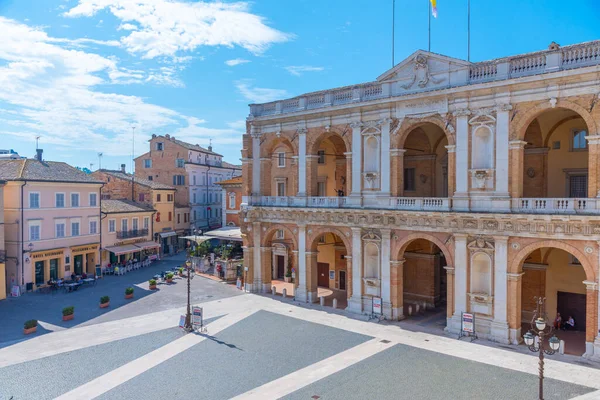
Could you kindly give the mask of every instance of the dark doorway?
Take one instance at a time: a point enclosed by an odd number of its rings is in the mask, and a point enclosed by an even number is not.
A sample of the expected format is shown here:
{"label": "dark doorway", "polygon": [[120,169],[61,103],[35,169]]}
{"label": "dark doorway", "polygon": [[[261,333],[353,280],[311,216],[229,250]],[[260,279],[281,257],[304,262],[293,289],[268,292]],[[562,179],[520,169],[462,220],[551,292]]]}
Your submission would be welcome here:
{"label": "dark doorway", "polygon": [[568,319],[569,315],[573,317],[575,321],[575,330],[580,331],[585,331],[586,327],[586,294],[580,294],[564,292],[557,292],[557,310],[561,315],[564,322]]}
{"label": "dark doorway", "polygon": [[285,262],[284,256],[280,255],[277,255],[277,278],[279,279],[283,279],[285,275],[285,266],[284,262]]}
{"label": "dark doorway", "polygon": [[75,256],[74,257],[74,274],[77,275],[82,275],[83,271],[83,255],[77,255]]}
{"label": "dark doorway", "polygon": [[325,287],[329,288],[329,264],[327,263],[317,263],[318,275],[317,284],[321,287]]}
{"label": "dark doorway", "polygon": [[346,271],[339,271],[339,289],[342,290],[346,290]]}

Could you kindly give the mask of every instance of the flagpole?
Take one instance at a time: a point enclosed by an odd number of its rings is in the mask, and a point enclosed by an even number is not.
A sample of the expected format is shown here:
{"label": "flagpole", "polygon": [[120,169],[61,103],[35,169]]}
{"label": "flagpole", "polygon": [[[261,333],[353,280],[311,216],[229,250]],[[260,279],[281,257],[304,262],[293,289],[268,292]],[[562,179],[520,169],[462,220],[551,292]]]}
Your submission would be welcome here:
{"label": "flagpole", "polygon": [[431,12],[432,14],[431,7],[431,1],[429,0],[427,0],[428,6],[428,50],[430,53],[431,49]]}
{"label": "flagpole", "polygon": [[392,0],[393,5],[392,10],[392,68],[394,67],[395,63],[394,51],[395,29],[395,0]]}
{"label": "flagpole", "polygon": [[470,63],[470,0],[468,0],[468,60]]}

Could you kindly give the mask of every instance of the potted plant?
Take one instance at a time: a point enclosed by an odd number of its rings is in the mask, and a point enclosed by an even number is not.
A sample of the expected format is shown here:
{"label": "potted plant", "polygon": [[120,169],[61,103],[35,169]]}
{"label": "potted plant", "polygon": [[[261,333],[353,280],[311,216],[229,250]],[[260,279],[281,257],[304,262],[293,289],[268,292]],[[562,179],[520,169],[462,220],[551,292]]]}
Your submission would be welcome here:
{"label": "potted plant", "polygon": [[152,290],[156,290],[157,288],[157,281],[154,279],[150,279],[149,282],[149,289]]}
{"label": "potted plant", "polygon": [[173,273],[169,273],[167,274],[166,275],[166,279],[167,283],[172,283],[173,279]]}
{"label": "potted plant", "polygon": [[110,303],[110,299],[109,296],[102,296],[100,299],[100,308],[106,308],[108,307]]}
{"label": "potted plant", "polygon": [[183,267],[179,267],[178,269],[179,273],[179,276],[182,277],[183,275],[184,268]]}
{"label": "potted plant", "polygon": [[134,288],[132,287],[127,287],[125,290],[125,299],[129,299],[133,298]]}
{"label": "potted plant", "polygon": [[24,323],[24,331],[23,331],[25,335],[30,334],[36,332],[38,323],[38,321],[34,319],[30,320],[29,320]]}
{"label": "potted plant", "polygon": [[74,317],[74,306],[71,306],[63,308],[62,312],[63,318],[62,316],[63,321],[68,321],[73,319]]}

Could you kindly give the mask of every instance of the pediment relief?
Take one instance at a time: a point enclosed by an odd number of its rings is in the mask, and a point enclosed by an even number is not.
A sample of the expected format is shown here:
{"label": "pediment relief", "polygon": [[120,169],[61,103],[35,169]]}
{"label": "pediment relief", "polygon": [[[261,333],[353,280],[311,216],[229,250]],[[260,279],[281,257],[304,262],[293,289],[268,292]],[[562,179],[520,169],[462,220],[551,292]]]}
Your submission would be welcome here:
{"label": "pediment relief", "polygon": [[467,247],[471,253],[482,252],[489,253],[493,253],[495,248],[493,241],[487,239],[482,236],[477,236],[467,244]]}
{"label": "pediment relief", "polygon": [[363,234],[362,239],[364,241],[381,241],[381,236],[378,230],[372,229],[367,231]]}

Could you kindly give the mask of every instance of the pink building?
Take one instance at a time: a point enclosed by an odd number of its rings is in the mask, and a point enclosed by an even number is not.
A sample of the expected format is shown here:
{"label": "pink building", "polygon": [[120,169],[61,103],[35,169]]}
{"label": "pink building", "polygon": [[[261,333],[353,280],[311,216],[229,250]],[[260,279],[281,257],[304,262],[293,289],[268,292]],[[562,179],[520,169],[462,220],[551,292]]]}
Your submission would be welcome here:
{"label": "pink building", "polygon": [[43,161],[40,150],[36,159],[0,160],[0,180],[7,181],[4,188],[6,259],[6,286],[9,292],[15,286],[19,286],[21,290],[34,290],[51,279],[68,277],[72,274],[93,273],[96,265],[100,263],[99,251],[100,243],[100,189],[103,183],[63,162]]}

